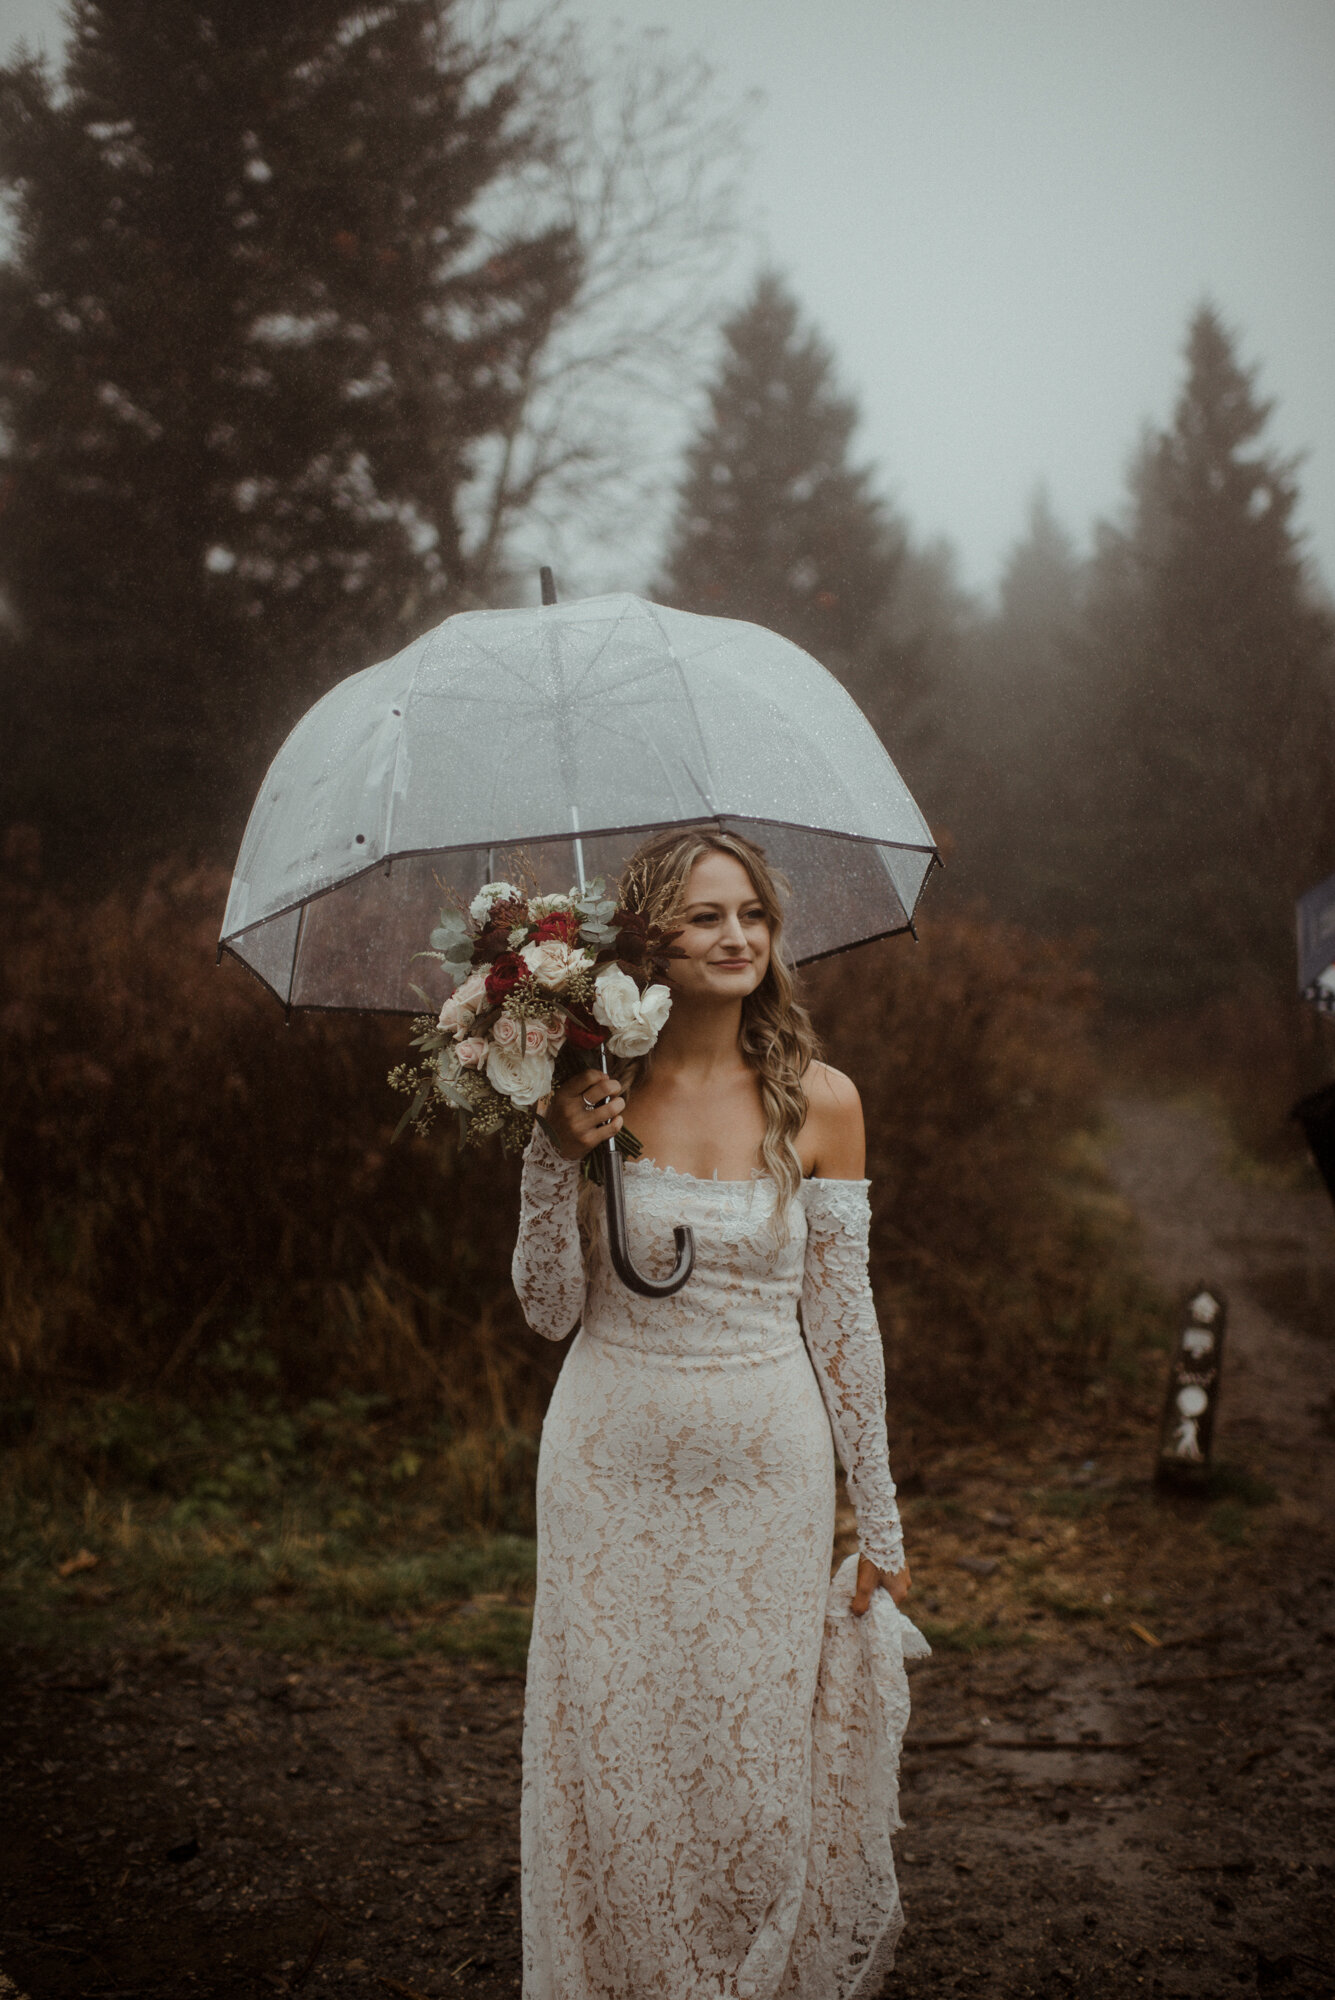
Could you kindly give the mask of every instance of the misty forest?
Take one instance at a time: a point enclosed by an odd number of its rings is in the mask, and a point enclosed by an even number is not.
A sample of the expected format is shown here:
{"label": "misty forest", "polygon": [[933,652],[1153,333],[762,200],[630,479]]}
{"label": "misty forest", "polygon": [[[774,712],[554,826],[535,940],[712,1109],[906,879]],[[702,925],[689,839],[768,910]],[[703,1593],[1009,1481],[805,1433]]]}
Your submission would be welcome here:
{"label": "misty forest", "polygon": [[[19,54],[0,73],[0,160],[9,220],[0,279],[0,1522],[0,1620],[29,1736],[66,1774],[31,1777],[7,1872],[30,1885],[0,1944],[0,1967],[35,1995],[518,1992],[513,1860],[519,1684],[532,1599],[538,1435],[561,1356],[527,1333],[510,1282],[519,1163],[440,1126],[393,1140],[404,1019],[284,1011],[214,947],[248,809],[283,736],[326,690],[461,610],[537,602],[537,563],[553,562],[564,598],[613,588],[779,631],[837,676],[876,728],[942,845],[916,930],[808,968],[801,982],[828,1055],[862,1090],[873,1195],[872,1265],[921,1628],[924,1747],[905,1778],[910,1924],[895,1993],[1220,1993],[1245,1976],[1281,1996],[1333,1991],[1308,1798],[1266,1732],[1303,1731],[1308,1639],[1330,1638],[1335,1222],[1290,1108],[1335,1078],[1329,1023],[1297,999],[1293,902],[1335,867],[1335,607],[1297,526],[1303,468],[1271,436],[1273,383],[1225,297],[1183,295],[1180,346],[1161,357],[1167,420],[1126,438],[1125,483],[1096,522],[1062,520],[1039,483],[992,592],[965,588],[949,543],[921,535],[898,469],[865,456],[857,401],[819,312],[742,228],[746,123],[701,62],[652,37],[604,51],[567,19],[428,0],[76,2],[60,67]],[[1180,1300],[1206,1281],[1228,1292],[1239,1357],[1208,1482],[1184,1496],[1150,1482]],[[1015,1881],[988,1892],[983,1835],[959,1819],[984,1784],[1027,1826],[1062,1831],[1067,1909],[1032,1886],[1060,1850],[1016,1833]],[[1072,1753],[1060,1769],[958,1750],[1023,1703]],[[1080,1828],[1122,1789],[1138,1831],[1105,1880]],[[1235,1693],[1279,1688],[1248,1765]],[[978,1928],[939,1927],[944,1891],[970,1881]],[[1236,1591],[1266,1572],[1274,1588],[1244,1631]],[[389,1830],[414,1870],[424,1843],[436,1866],[395,1889]],[[1164,1853],[1172,1855],[1151,1894],[1129,1847]],[[71,1832],[106,1823],[115,1871]],[[121,1802],[100,1729],[137,1776]],[[1252,1872],[1261,1826],[1285,1873]],[[1187,1692],[1144,1693],[1169,1660]]]}

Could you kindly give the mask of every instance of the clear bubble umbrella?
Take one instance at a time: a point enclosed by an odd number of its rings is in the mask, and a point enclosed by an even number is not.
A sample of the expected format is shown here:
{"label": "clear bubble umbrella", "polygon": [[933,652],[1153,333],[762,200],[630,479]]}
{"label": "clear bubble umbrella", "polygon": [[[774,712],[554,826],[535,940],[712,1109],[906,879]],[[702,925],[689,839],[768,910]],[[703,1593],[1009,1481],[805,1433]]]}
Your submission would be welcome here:
{"label": "clear bubble umbrella", "polygon": [[249,967],[286,1007],[419,1013],[449,990],[435,962],[418,958],[446,890],[466,902],[522,846],[544,892],[561,892],[586,876],[615,877],[640,839],[655,828],[707,822],[754,838],[793,885],[785,932],[794,957],[804,963],[908,928],[936,853],[928,826],[873,728],[835,678],[793,643],[749,622],[699,616],[620,594],[557,605],[455,614],[390,659],[341,681],[300,720],[274,759],[250,816],[234,873],[219,947]]}

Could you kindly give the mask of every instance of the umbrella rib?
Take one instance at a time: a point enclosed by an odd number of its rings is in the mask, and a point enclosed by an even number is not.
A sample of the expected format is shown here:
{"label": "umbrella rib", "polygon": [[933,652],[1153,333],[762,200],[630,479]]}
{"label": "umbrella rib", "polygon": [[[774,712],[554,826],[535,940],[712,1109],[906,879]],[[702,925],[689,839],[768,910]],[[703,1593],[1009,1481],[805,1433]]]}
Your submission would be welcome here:
{"label": "umbrella rib", "polygon": [[439,635],[440,627],[423,642],[401,705],[400,728],[397,737],[388,808],[383,833],[383,853],[388,854],[392,848],[393,824],[396,804],[399,794],[399,773],[407,727],[407,714],[416,691],[418,679]]}
{"label": "umbrella rib", "polygon": [[710,794],[716,794],[716,786],[708,746],[685,673],[670,635],[663,622],[660,607],[650,604],[650,614],[664,644],[671,667],[676,676],[685,703],[695,729],[704,772]]}

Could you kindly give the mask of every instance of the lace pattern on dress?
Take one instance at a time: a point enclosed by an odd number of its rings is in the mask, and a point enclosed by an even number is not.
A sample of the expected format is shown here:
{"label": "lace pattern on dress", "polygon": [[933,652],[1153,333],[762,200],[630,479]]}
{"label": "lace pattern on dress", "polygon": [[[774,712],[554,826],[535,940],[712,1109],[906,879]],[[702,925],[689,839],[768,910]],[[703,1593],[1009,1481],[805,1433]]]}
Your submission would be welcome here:
{"label": "lace pattern on dress", "polygon": [[584,1309],[586,1280],[578,1217],[579,1163],[567,1161],[557,1150],[540,1124],[536,1124],[523,1158],[518,1235],[512,1261],[512,1278],[527,1322],[533,1331],[552,1341],[563,1341],[578,1324]]}
{"label": "lace pattern on dress", "polygon": [[868,1182],[815,1179],[801,1184],[807,1223],[807,1247],[801,1301],[802,1322],[856,1514],[862,1551],[881,1569],[894,1574],[904,1566],[903,1538],[887,1447],[884,1354],[868,1273],[870,1214]]}
{"label": "lace pattern on dress", "polygon": [[[525,1715],[521,1886],[526,2000],[873,2000],[902,1923],[892,1857],[896,1765],[909,1693],[902,1660],[914,1637],[881,1591],[863,1620],[850,1615],[854,1561],[829,1581],[834,1522],[834,1409],[874,1554],[895,1504],[886,1466],[879,1340],[856,1253],[865,1246],[865,1188],[810,1182],[791,1210],[788,1242],[775,1243],[773,1180],[706,1181],[637,1163],[626,1174],[631,1253],[644,1271],[671,1267],[673,1223],[690,1222],[697,1244],[696,1274],[672,1299],[649,1301],[624,1288],[610,1268],[599,1200],[578,1201],[579,1176],[538,1133],[528,1152],[516,1277],[531,1325],[556,1339],[582,1318],[546,1414],[538,1471],[538,1574]],[[811,1329],[804,1345],[798,1311],[804,1295]],[[855,1407],[861,1394],[871,1397],[871,1423]]]}

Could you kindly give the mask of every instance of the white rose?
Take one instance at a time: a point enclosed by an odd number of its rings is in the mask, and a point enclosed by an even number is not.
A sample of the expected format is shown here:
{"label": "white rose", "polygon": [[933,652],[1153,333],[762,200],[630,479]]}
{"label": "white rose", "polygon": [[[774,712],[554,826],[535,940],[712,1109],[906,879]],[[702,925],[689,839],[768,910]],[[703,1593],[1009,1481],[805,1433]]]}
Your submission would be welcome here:
{"label": "white rose", "polygon": [[558,992],[568,983],[573,973],[589,964],[589,955],[583,947],[572,946],[562,940],[551,939],[525,945],[519,955],[528,967],[536,983],[547,991]]}
{"label": "white rose", "polygon": [[548,1055],[531,1055],[497,1046],[494,1041],[487,1056],[486,1073],[488,1080],[497,1091],[519,1106],[531,1106],[551,1093],[553,1061]]}
{"label": "white rose", "polygon": [[671,990],[665,983],[650,984],[641,996],[640,1003],[641,1018],[656,1040],[669,1017],[672,1001]]}
{"label": "white rose", "polygon": [[492,904],[497,901],[519,900],[522,892],[509,882],[499,881],[484,885],[470,903],[469,913],[477,922],[485,924],[489,917]]}
{"label": "white rose", "polygon": [[615,1029],[630,1025],[634,1020],[640,997],[636,982],[614,963],[600,969],[596,975],[592,1011],[600,1024]]}
{"label": "white rose", "polygon": [[553,894],[531,898],[529,904],[530,920],[535,923],[550,915],[572,911],[576,906],[576,892],[572,891],[569,895]]}
{"label": "white rose", "polygon": [[596,978],[592,1010],[596,1019],[610,1030],[607,1046],[611,1054],[633,1058],[644,1055],[653,1047],[670,1012],[671,998],[669,987],[661,984],[650,985],[642,995],[634,980],[617,966],[605,966]]}

